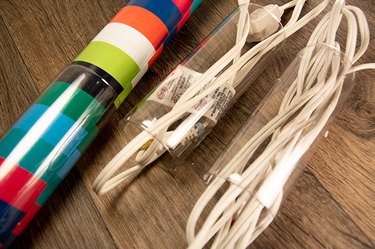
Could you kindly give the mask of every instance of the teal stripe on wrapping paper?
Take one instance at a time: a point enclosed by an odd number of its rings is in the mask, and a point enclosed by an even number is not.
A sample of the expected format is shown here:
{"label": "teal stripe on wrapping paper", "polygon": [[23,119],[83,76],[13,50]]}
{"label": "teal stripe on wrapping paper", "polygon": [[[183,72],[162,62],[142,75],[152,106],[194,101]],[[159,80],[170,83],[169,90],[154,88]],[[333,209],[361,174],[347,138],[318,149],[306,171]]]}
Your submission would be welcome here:
{"label": "teal stripe on wrapping paper", "polygon": [[194,0],[194,1],[191,8],[191,12],[194,12],[202,2],[202,0]]}
{"label": "teal stripe on wrapping paper", "polygon": [[34,174],[38,169],[45,159],[50,153],[54,147],[45,141],[39,138],[35,138],[32,142],[24,145],[22,149],[24,152],[26,149],[26,153],[21,157],[22,153],[15,153],[15,149],[20,145],[28,132],[18,128],[12,128],[0,142],[0,156],[4,158],[12,157],[16,160],[15,164],[17,164],[21,167]]}

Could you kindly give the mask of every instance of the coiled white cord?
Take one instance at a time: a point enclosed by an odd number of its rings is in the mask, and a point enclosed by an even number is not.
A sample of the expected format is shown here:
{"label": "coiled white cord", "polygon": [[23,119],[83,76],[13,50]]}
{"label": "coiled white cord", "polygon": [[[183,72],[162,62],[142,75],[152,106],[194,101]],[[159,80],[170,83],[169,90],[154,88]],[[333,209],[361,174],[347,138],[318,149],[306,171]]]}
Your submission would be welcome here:
{"label": "coiled white cord", "polygon": [[[331,10],[321,20],[308,41],[308,45],[299,65],[297,77],[293,79],[283,98],[277,114],[247,142],[217,174],[197,202],[190,215],[186,229],[189,248],[194,249],[202,248],[211,240],[211,248],[247,248],[271,222],[279,209],[285,184],[301,158],[318,136],[328,121],[336,107],[342,92],[345,78],[350,74],[356,71],[366,69],[375,69],[375,64],[371,63],[353,67],[354,63],[364,54],[369,44],[369,29],[365,15],[359,8],[345,4],[345,0],[336,0]],[[340,54],[341,49],[336,39],[337,33],[344,18],[348,22],[345,52],[346,61],[341,61]],[[203,211],[211,201],[226,185],[229,185],[209,213],[200,229],[196,232],[197,223]],[[266,143],[267,138],[271,138],[267,145],[254,160],[247,166],[250,159],[259,148]],[[324,49],[319,49],[319,44],[324,43]],[[356,50],[358,36],[361,42]],[[326,7],[328,0],[320,5]]]}
{"label": "coiled white cord", "polygon": [[[306,15],[298,22],[297,21],[301,13],[302,8],[306,0],[295,0],[279,8],[282,10],[295,6],[292,16],[285,28],[270,36],[256,45],[244,54],[240,56],[241,51],[245,43],[250,30],[250,25],[249,14],[246,8],[241,8],[240,18],[238,28],[236,45],[231,49],[199,78],[200,84],[194,84],[185,91],[171,111],[159,119],[154,121],[151,127],[141,133],[124,147],[106,166],[98,176],[93,184],[94,191],[100,194],[104,194],[128,178],[137,174],[166,151],[165,147],[159,142],[153,139],[152,133],[159,138],[163,138],[163,142],[167,140],[170,134],[167,130],[169,126],[182,117],[186,112],[190,108],[199,102],[200,100],[228,82],[232,82],[235,76],[239,78],[238,82],[246,75],[265,54],[278,45],[286,38],[301,28],[318,15],[324,8],[327,4],[329,0],[326,0],[315,9]],[[113,177],[120,167],[144,146],[144,143],[152,143],[145,151],[140,151],[143,154],[137,156],[137,165]],[[222,70],[231,63],[230,67],[224,71]],[[206,87],[202,91],[202,86]],[[246,0],[247,4],[250,1]]]}
{"label": "coiled white cord", "polygon": [[[168,137],[167,128],[174,122],[179,119],[182,114],[190,107],[197,103],[201,98],[206,96],[206,94],[200,94],[193,99],[196,101],[183,101],[185,95],[194,91],[190,87],[180,98],[173,110],[179,107],[179,111],[173,112],[172,111],[158,120],[154,120],[151,128],[147,131],[142,132],[129,143],[109,162],[96,179],[93,184],[93,190],[102,195],[130,177],[139,173],[147,166],[163,154],[166,149],[159,141],[154,140],[150,134],[157,134],[157,137],[164,137],[165,141]],[[246,41],[247,36],[243,35],[241,37],[237,36],[237,44],[203,74],[200,80],[202,85],[206,85],[215,76],[239,54]],[[138,154],[137,157],[137,165],[136,165],[112,178],[111,178],[119,168],[135,154],[146,143],[151,141],[151,145],[142,152],[142,155]],[[238,30],[238,33],[249,33],[249,21],[248,14],[244,16],[244,11],[247,8],[242,8]]]}

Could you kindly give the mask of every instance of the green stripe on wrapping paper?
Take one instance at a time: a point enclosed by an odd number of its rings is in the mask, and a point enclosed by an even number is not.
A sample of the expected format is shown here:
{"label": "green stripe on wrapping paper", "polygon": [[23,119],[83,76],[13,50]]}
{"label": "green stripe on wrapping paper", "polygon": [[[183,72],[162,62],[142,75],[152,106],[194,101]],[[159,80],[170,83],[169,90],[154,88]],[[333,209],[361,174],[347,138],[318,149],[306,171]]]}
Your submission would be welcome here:
{"label": "green stripe on wrapping paper", "polygon": [[[71,97],[64,102],[64,106],[60,107],[56,106],[56,108],[62,108],[60,111],[75,121],[82,122],[81,126],[89,132],[96,129],[96,125],[98,121],[102,118],[106,111],[104,106],[100,103],[93,97],[80,88],[76,87],[73,93]],[[37,100],[37,103],[42,104],[48,106],[52,106],[58,99],[62,97],[65,91],[70,87],[75,87],[72,85],[65,82],[55,82],[48,88],[41,98]]]}
{"label": "green stripe on wrapping paper", "polygon": [[83,154],[89,146],[99,133],[99,128],[92,130],[84,139],[78,146],[77,148],[80,153]]}
{"label": "green stripe on wrapping paper", "polygon": [[121,107],[120,106],[129,94],[131,90],[131,88],[128,92],[128,90],[124,90],[115,100],[114,103],[116,107],[117,108]]}
{"label": "green stripe on wrapping paper", "polygon": [[[124,89],[122,96],[127,96],[132,89],[131,81],[137,74],[140,70],[139,66],[136,63],[130,56],[120,49],[108,43],[99,41],[92,41],[78,56],[74,61],[81,61],[85,62],[90,63],[100,68],[108,73],[120,83]],[[119,106],[118,102],[122,102],[124,98],[122,99],[116,101],[117,102],[116,107]]]}

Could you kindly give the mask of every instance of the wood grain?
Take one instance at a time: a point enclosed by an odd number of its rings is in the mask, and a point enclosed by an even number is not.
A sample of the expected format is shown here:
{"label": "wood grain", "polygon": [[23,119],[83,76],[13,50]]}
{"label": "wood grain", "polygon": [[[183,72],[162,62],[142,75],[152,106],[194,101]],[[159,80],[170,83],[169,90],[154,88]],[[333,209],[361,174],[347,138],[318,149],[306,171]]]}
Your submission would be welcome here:
{"label": "wood grain", "polygon": [[[16,242],[12,248],[186,248],[185,226],[189,213],[205,186],[200,177],[205,168],[220,155],[232,138],[299,50],[305,45],[318,20],[311,23],[288,40],[287,44],[275,57],[268,68],[250,88],[207,138],[175,173],[163,169],[169,162],[167,156],[130,183],[100,198],[91,191],[92,182],[103,167],[119,150],[126,142],[126,135],[119,125],[119,120],[213,29],[237,5],[235,0],[206,0],[196,12],[132,93],[122,107],[117,111],[94,143],[20,238]],[[375,248],[375,73],[367,71],[356,74],[355,88],[330,128],[328,137],[321,140],[304,171],[287,197],[276,220],[250,248]],[[121,7],[124,1],[41,0],[37,1],[15,0],[0,0],[0,13],[0,134],[4,133],[49,83],[82,49]],[[361,62],[375,61],[375,1],[352,0],[347,2],[364,9],[370,24],[371,46]],[[286,0],[259,0],[254,2],[262,5],[273,3],[284,4]],[[304,13],[318,4],[319,0],[308,0]]]}

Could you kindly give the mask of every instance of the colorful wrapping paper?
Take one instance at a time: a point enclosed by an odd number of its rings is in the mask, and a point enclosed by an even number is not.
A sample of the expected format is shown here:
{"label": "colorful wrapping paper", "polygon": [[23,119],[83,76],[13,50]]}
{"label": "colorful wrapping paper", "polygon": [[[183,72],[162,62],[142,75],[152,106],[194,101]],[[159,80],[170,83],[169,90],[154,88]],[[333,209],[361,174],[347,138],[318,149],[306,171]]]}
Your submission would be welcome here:
{"label": "colorful wrapping paper", "polygon": [[181,27],[201,1],[185,0],[131,0],[104,28],[78,56],[71,65],[64,70],[43,94],[25,113],[0,141],[0,248],[7,248],[11,243],[25,228],[77,161],[96,136],[113,109],[118,108],[150,66],[160,54],[167,43]]}
{"label": "colorful wrapping paper", "polygon": [[160,0],[156,1],[146,0],[131,0],[110,22],[93,40],[75,60],[75,62],[85,62],[96,66],[102,69],[111,75],[115,80],[114,84],[119,83],[123,89],[120,95],[116,98],[115,103],[116,107],[119,107],[123,101],[147,70],[161,53],[163,48],[176,33],[186,21],[192,12],[191,8],[195,8],[200,1],[186,0]]}

